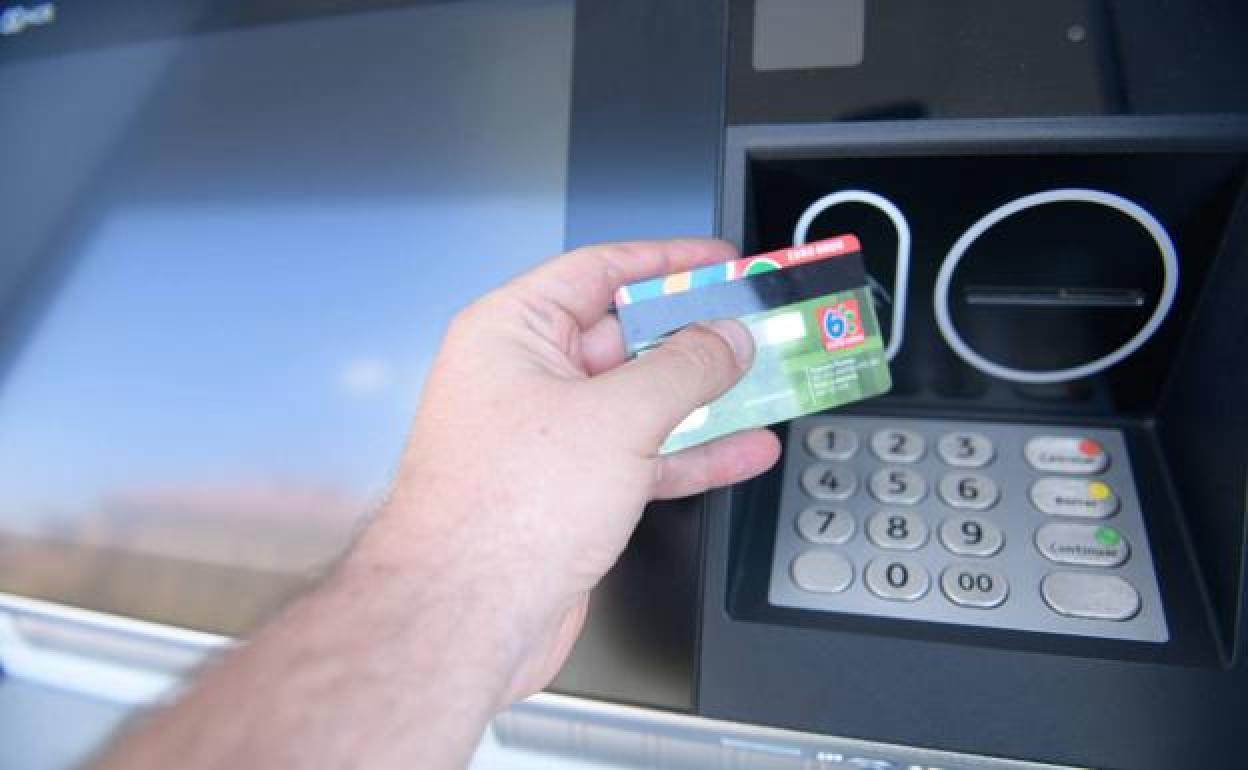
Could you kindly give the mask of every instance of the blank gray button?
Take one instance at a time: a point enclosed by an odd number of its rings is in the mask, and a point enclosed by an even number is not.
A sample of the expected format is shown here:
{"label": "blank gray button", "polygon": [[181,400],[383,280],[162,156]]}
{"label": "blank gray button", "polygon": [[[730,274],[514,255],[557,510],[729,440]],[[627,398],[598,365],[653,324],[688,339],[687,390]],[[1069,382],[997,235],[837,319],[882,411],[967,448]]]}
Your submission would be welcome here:
{"label": "blank gray button", "polygon": [[757,0],[754,4],[753,54],[752,59],[753,68],[760,71],[857,66],[863,61],[865,38],[865,0]]}
{"label": "blank gray button", "polygon": [[1128,543],[1116,528],[1105,526],[1054,522],[1041,527],[1037,531],[1035,537],[1036,546],[1047,559],[1056,563],[1076,566],[1105,567],[1119,566],[1128,559],[1130,551]]}
{"label": "blank gray button", "polygon": [[974,473],[952,473],[943,477],[939,485],[939,494],[946,504],[952,507],[974,510],[985,510],[995,505],[999,498],[998,486],[992,479],[982,474]]}
{"label": "blank gray button", "polygon": [[993,444],[988,438],[979,433],[959,431],[943,435],[937,443],[937,452],[945,463],[954,467],[973,468],[980,468],[992,461],[995,451]]}
{"label": "blank gray button", "polygon": [[1046,603],[1056,612],[1072,617],[1101,620],[1122,621],[1133,617],[1140,611],[1141,603],[1138,591],[1120,576],[1077,572],[1054,572],[1045,577],[1041,585],[1041,593]]}
{"label": "blank gray button", "polygon": [[901,429],[889,429],[875,432],[872,436],[871,443],[872,450],[880,460],[885,462],[904,463],[913,463],[921,459],[925,451],[926,443],[922,435],[914,431]]}
{"label": "blank gray button", "polygon": [[1116,514],[1120,504],[1118,496],[1105,481],[1050,477],[1038,480],[1031,486],[1030,497],[1033,505],[1042,512],[1047,514],[1088,518],[1105,518]]}
{"label": "blank gray button", "polygon": [[901,558],[873,560],[866,568],[864,577],[866,585],[872,593],[881,598],[902,601],[914,601],[925,595],[929,589],[931,582],[930,575],[922,565],[913,559]]}
{"label": "blank gray button", "polygon": [[914,550],[925,544],[928,538],[928,527],[922,518],[911,512],[886,512],[878,513],[870,519],[867,525],[867,537],[876,545],[882,548],[904,550]]}
{"label": "blank gray button", "polygon": [[1008,585],[1005,578],[994,572],[973,564],[954,564],[945,569],[941,576],[941,587],[943,592],[950,601],[960,606],[985,609],[1000,606],[1008,597]]}
{"label": "blank gray button", "polygon": [[944,520],[939,529],[939,538],[946,549],[957,555],[986,557],[996,554],[1004,546],[1004,537],[1000,528],[986,519],[966,516],[955,516]]}
{"label": "blank gray button", "polygon": [[857,486],[856,476],[848,468],[834,466],[826,464],[817,464],[809,467],[802,473],[801,484],[806,493],[812,497],[823,500],[842,500],[852,496]]}
{"label": "blank gray button", "polygon": [[846,590],[852,582],[854,571],[851,562],[844,556],[833,551],[811,550],[801,554],[793,561],[791,571],[794,582],[805,591],[824,593],[837,593]]}
{"label": "blank gray button", "polygon": [[1109,457],[1099,442],[1089,438],[1062,436],[1040,436],[1029,439],[1024,448],[1024,454],[1029,464],[1037,470],[1047,472],[1077,474],[1093,474],[1102,472],[1108,467]]}
{"label": "blank gray button", "polygon": [[927,495],[927,485],[925,479],[915,471],[905,468],[884,468],[875,472],[870,479],[869,484],[872,495],[882,503],[912,505],[919,502]]}
{"label": "blank gray button", "polygon": [[855,519],[847,512],[826,507],[812,506],[802,511],[797,518],[796,525],[799,532],[804,539],[817,544],[842,544],[849,540],[855,529]]}
{"label": "blank gray button", "polygon": [[857,433],[850,429],[843,426],[832,424],[823,424],[813,427],[806,435],[806,445],[811,454],[820,459],[843,461],[852,458],[858,450],[860,443]]}

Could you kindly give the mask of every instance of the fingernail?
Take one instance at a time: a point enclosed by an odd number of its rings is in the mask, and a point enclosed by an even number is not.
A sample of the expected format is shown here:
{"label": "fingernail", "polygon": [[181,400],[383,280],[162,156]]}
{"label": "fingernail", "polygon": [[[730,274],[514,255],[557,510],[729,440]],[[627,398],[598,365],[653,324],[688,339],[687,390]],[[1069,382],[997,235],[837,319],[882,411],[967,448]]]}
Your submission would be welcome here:
{"label": "fingernail", "polygon": [[743,369],[748,368],[752,362],[754,354],[754,342],[751,334],[743,324],[735,320],[722,319],[710,322],[706,325],[729,344],[738,363]]}

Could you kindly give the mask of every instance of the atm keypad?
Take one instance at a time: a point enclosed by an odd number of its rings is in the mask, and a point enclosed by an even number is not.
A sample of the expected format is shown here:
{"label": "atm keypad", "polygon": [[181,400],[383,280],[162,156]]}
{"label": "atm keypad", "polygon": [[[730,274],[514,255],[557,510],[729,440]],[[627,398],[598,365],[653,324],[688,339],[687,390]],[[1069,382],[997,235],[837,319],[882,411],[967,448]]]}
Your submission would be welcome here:
{"label": "atm keypad", "polygon": [[1120,639],[1160,642],[1169,639],[1153,562],[1125,443],[1120,431],[1016,424],[815,415],[794,421],[790,427],[769,591],[771,604],[811,610]]}

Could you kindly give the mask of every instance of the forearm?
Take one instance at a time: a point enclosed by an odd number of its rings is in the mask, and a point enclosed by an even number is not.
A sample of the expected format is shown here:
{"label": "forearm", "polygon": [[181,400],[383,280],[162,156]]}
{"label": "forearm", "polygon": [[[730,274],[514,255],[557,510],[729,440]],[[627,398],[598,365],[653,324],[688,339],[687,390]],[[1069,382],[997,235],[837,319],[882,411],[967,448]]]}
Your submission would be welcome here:
{"label": "forearm", "polygon": [[722,242],[692,240],[612,245],[571,252],[493,292],[457,315],[426,383],[422,403],[390,502],[328,581],[289,608],[247,645],[210,671],[178,705],[153,716],[101,761],[104,768],[400,767],[455,768],[467,763],[485,725],[498,709],[548,684],[565,661],[582,627],[590,591],[617,560],[649,499],[682,497],[754,476],[776,461],[781,447],[767,431],[748,431],[663,457],[657,450],[678,422],[734,385],[751,364],[753,345],[749,330],[734,322],[696,324],[680,331],[647,355],[627,362],[618,322],[606,312],[614,292],[625,283],[697,267],[736,255]]}
{"label": "forearm", "polygon": [[102,760],[103,768],[334,767],[461,767],[468,761],[487,721],[501,705],[522,652],[519,640],[532,635],[507,626],[522,621],[509,616],[504,593],[480,591],[476,576],[462,574],[459,563],[448,557],[449,543],[410,541],[411,532],[393,532],[390,522],[378,521],[327,582],[293,604],[248,644],[211,669],[178,706],[155,714]]}

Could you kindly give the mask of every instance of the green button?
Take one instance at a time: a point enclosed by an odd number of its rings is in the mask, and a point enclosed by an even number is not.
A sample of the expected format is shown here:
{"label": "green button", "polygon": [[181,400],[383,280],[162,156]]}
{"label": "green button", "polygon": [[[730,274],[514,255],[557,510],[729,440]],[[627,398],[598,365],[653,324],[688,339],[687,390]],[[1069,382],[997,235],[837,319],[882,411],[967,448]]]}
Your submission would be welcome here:
{"label": "green button", "polygon": [[1121,536],[1118,531],[1110,527],[1100,527],[1096,532],[1095,536],[1098,542],[1107,547],[1117,546],[1121,540]]}

